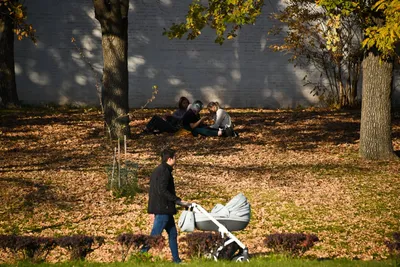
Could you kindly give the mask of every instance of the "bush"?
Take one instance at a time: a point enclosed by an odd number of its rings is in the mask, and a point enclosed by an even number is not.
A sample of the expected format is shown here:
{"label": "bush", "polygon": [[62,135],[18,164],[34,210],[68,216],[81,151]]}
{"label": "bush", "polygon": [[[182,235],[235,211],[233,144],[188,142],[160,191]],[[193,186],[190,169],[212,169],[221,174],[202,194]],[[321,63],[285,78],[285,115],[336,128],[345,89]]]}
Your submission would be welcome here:
{"label": "bush", "polygon": [[123,234],[122,234],[117,237],[117,241],[121,246],[122,261],[126,261],[125,260],[128,255],[128,254],[132,248],[136,250],[136,253],[142,247],[149,247],[157,249],[162,249],[165,245],[165,241],[164,237],[160,235],[158,236],[153,236],[141,234],[135,234],[125,233]]}
{"label": "bush", "polygon": [[292,256],[298,256],[302,254],[312,247],[314,243],[319,241],[318,237],[312,234],[294,233],[276,233],[267,236],[264,240],[264,244],[269,248],[273,249],[276,253],[286,253]]}
{"label": "bush", "polygon": [[126,197],[133,198],[137,193],[141,191],[138,185],[137,173],[138,171],[138,163],[133,163],[129,161],[125,161],[123,165],[119,162],[115,162],[116,164],[106,167],[108,178],[107,188],[113,192],[114,196],[119,197]]}
{"label": "bush", "polygon": [[35,263],[45,261],[46,258],[50,251],[54,249],[56,245],[54,239],[45,237],[26,236],[8,235],[0,235],[0,249],[1,249],[7,252],[11,252],[17,260],[27,260]]}
{"label": "bush", "polygon": [[157,256],[153,256],[153,255],[147,252],[136,251],[136,252],[131,253],[127,261],[131,264],[135,265],[138,264],[143,263],[147,263],[162,262],[163,261],[161,257]]}
{"label": "bush", "polygon": [[[87,257],[86,256],[104,244],[104,237],[98,236],[72,235],[74,236],[66,236],[57,238],[56,241],[57,245],[66,249],[70,252],[70,261],[83,260]],[[94,248],[92,246],[95,244],[98,246]]]}
{"label": "bush", "polygon": [[184,236],[180,238],[181,241],[186,242],[185,252],[189,257],[194,258],[198,258],[213,255],[218,247],[219,247],[223,244],[224,240],[218,233],[200,232],[194,232],[196,233],[191,233]]}
{"label": "bush", "polygon": [[397,233],[393,233],[392,238],[393,236],[393,241],[386,241],[385,243],[388,248],[391,255],[396,257],[400,257],[400,232],[395,232]]}

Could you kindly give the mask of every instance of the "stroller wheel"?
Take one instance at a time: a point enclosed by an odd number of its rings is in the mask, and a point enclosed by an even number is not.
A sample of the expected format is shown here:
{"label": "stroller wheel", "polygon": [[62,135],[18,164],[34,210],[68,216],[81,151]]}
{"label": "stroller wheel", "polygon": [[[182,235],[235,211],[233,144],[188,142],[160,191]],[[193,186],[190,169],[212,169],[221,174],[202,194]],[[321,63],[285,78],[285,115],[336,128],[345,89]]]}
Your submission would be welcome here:
{"label": "stroller wheel", "polygon": [[206,258],[210,260],[218,261],[218,257],[215,255],[211,253],[209,254],[208,255],[207,253]]}
{"label": "stroller wheel", "polygon": [[232,261],[237,262],[249,262],[249,259],[246,257],[242,255],[237,255],[239,256],[235,256],[232,260]]}

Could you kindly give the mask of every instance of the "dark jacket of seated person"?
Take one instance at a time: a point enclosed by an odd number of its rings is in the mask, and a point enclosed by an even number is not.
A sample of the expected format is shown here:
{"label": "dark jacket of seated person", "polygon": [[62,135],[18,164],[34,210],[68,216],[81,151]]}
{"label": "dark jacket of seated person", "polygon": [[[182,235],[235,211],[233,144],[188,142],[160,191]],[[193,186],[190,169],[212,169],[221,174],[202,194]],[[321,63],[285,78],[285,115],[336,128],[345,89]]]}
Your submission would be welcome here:
{"label": "dark jacket of seated person", "polygon": [[187,130],[192,132],[193,136],[198,136],[198,134],[205,136],[218,136],[218,130],[212,129],[209,128],[205,126],[203,122],[206,118],[206,117],[201,118],[199,114],[203,106],[203,104],[201,101],[197,100],[192,104],[190,108],[184,115],[182,119],[182,122],[183,128]]}
{"label": "dark jacket of seated person", "polygon": [[184,114],[187,110],[189,104],[190,104],[189,100],[185,97],[181,97],[178,103],[178,108],[172,115],[168,115],[161,117],[157,115],[153,116],[146,126],[143,132],[150,133],[159,133],[166,132],[173,133],[177,131],[181,128],[182,120]]}

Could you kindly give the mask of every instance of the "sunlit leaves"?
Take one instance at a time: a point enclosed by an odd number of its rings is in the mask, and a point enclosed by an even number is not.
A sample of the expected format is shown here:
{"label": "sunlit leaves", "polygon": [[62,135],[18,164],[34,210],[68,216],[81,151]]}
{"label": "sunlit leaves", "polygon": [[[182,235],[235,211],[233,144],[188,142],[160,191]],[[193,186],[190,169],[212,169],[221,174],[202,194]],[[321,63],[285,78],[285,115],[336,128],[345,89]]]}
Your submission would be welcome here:
{"label": "sunlit leaves", "polygon": [[379,0],[372,8],[377,11],[383,12],[385,18],[385,22],[381,25],[375,25],[370,27],[366,29],[365,33],[366,37],[362,45],[369,49],[374,46],[382,53],[384,57],[392,56],[396,54],[395,51],[396,45],[399,45],[400,39],[400,0],[394,0],[392,1],[388,0]]}
{"label": "sunlit leaves", "polygon": [[324,36],[326,40],[326,48],[334,53],[337,52],[338,48],[340,49],[341,43],[341,39],[339,33],[341,29],[342,25],[341,24],[341,20],[340,15],[331,15],[333,16],[329,16],[329,18],[327,22],[327,30],[324,34]]}
{"label": "sunlit leaves", "polygon": [[[309,68],[311,65],[320,71],[321,75],[319,79],[304,79],[305,84],[314,86],[311,93],[320,97],[321,102],[325,102],[330,106],[353,106],[355,95],[350,93],[356,87],[359,70],[359,66],[362,57],[360,41],[362,33],[362,29],[357,18],[344,16],[343,7],[337,7],[334,12],[330,12],[325,7],[321,7],[316,4],[315,0],[288,0],[284,9],[273,14],[273,18],[281,22],[268,32],[272,35],[282,34],[284,42],[274,43],[269,46],[273,51],[286,52],[291,56],[290,60],[297,66]],[[350,4],[353,8],[357,8],[357,4]],[[281,40],[281,37],[274,40]],[[347,88],[344,90],[339,88]]]}
{"label": "sunlit leaves", "polygon": [[326,22],[324,10],[317,7],[313,0],[291,0],[293,1],[288,1],[286,7],[279,12],[273,14],[273,18],[283,23],[286,27],[276,26],[268,33],[272,35],[283,34],[284,36],[284,42],[281,44],[273,44],[269,47],[276,51],[288,51],[292,56],[292,61],[294,61],[300,56],[313,55],[319,51],[323,52],[326,45],[323,35],[326,31]]}
{"label": "sunlit leaves", "polygon": [[354,16],[354,14],[359,17],[363,24],[365,37],[362,42],[362,46],[368,49],[376,48],[382,55],[385,58],[395,55],[395,48],[398,44],[400,39],[400,0],[380,0],[375,3],[366,2],[362,5],[356,2],[341,0],[316,0],[317,3],[327,9],[328,13],[332,15],[338,14],[338,10],[341,10],[341,14],[347,16]]}
{"label": "sunlit leaves", "polygon": [[22,4],[17,1],[13,0],[0,0],[0,10],[1,12],[0,17],[0,21],[3,16],[13,19],[14,28],[13,30],[19,40],[22,40],[24,38],[30,38],[35,44],[36,42],[35,30],[31,24],[26,23],[27,16],[26,11],[26,7]]}
{"label": "sunlit leaves", "polygon": [[203,5],[200,0],[194,0],[189,6],[190,7],[186,16],[186,21],[178,24],[174,24],[168,29],[164,29],[164,35],[167,35],[169,39],[176,38],[182,38],[186,33],[188,41],[194,39],[201,35],[203,29],[207,26],[215,30],[216,36],[215,42],[221,44],[227,39],[231,39],[237,36],[237,32],[240,28],[240,26],[248,24],[254,24],[257,17],[261,14],[261,10],[263,5],[263,0],[230,0],[226,1],[214,0],[208,0],[208,5]]}
{"label": "sunlit leaves", "polygon": [[329,13],[347,15],[347,16],[357,11],[360,7],[360,3],[355,1],[339,0],[316,0],[316,3],[321,6],[324,6]]}

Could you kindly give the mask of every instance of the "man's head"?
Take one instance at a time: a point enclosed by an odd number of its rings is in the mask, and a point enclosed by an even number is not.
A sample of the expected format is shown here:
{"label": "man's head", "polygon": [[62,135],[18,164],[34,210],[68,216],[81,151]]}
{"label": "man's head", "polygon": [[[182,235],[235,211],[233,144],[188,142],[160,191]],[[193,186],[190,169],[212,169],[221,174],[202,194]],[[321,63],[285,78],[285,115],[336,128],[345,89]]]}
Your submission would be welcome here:
{"label": "man's head", "polygon": [[195,113],[199,113],[202,109],[203,108],[203,104],[200,100],[196,100],[191,106],[191,108]]}
{"label": "man's head", "polygon": [[161,159],[163,163],[166,163],[172,166],[175,164],[176,160],[175,156],[176,152],[176,151],[170,148],[165,148],[161,153]]}

